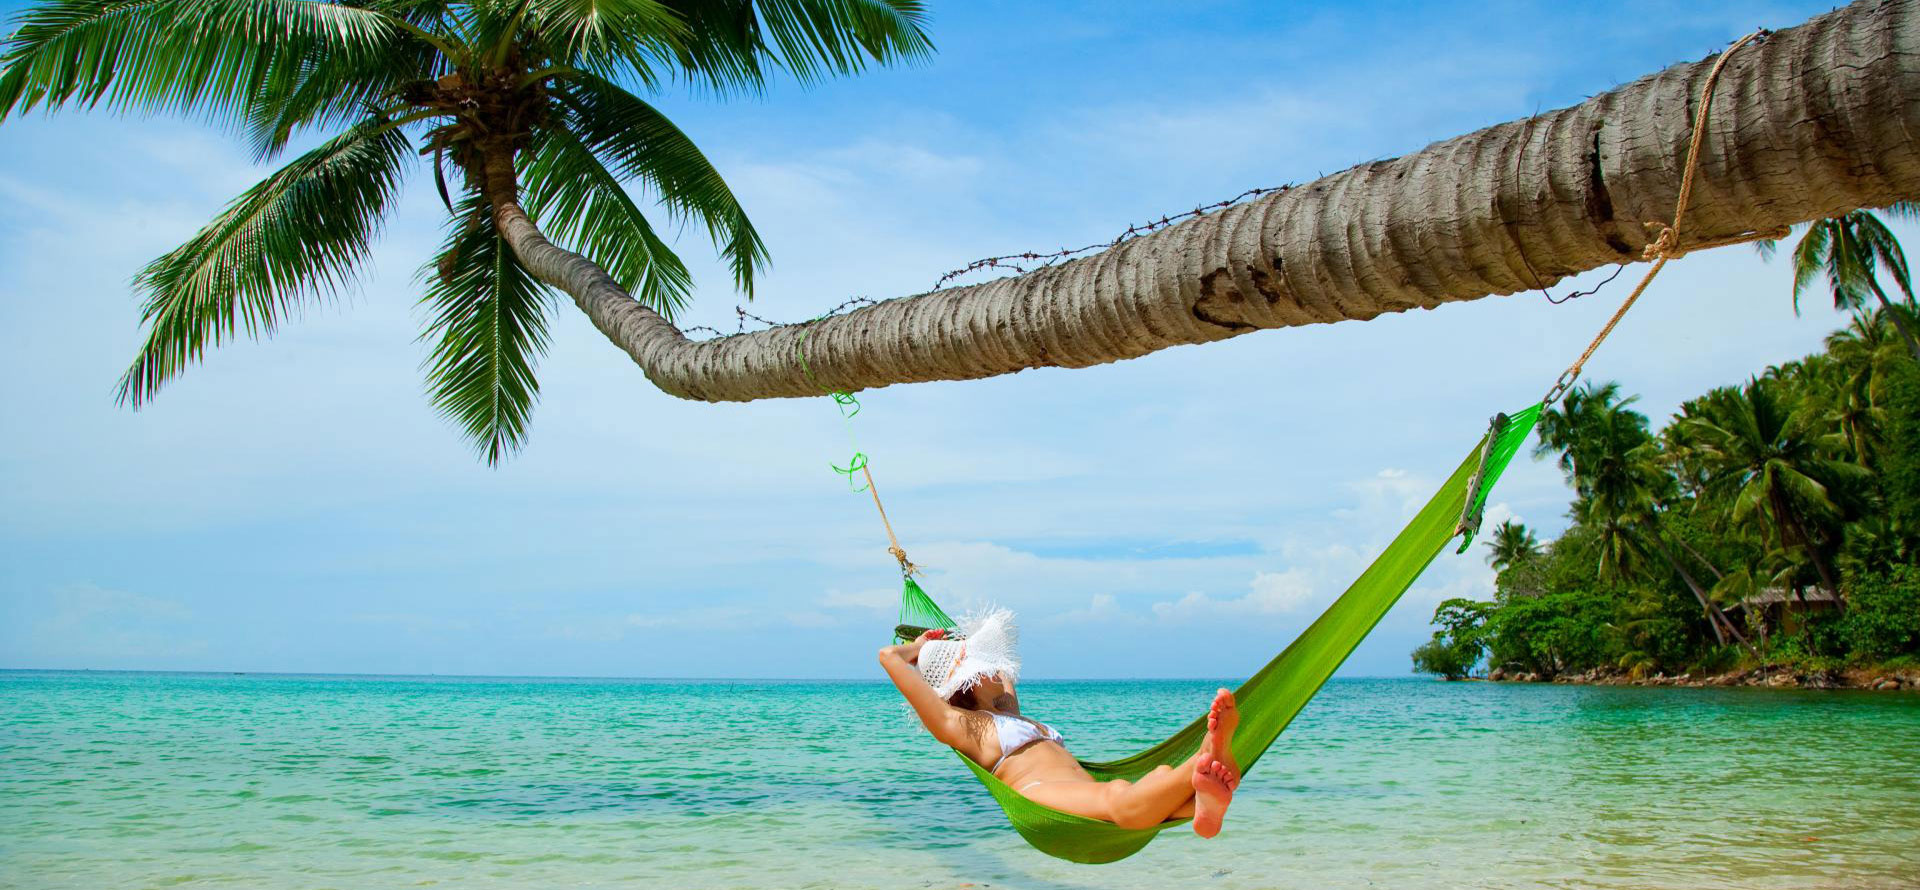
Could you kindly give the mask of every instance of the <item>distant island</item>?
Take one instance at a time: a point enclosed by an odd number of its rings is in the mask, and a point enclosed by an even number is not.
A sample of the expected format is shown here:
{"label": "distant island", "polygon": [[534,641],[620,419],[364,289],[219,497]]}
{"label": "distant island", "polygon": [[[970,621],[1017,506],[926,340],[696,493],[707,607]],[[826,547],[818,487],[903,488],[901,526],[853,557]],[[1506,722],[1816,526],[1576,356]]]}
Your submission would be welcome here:
{"label": "distant island", "polygon": [[1616,383],[1584,385],[1542,416],[1536,459],[1556,458],[1576,493],[1566,533],[1544,544],[1523,524],[1507,521],[1488,535],[1488,561],[1499,571],[1492,602],[1453,598],[1438,605],[1433,638],[1413,651],[1414,670],[1446,678],[1663,685],[1746,685],[1920,689],[1920,369],[1893,315],[1914,329],[1912,309],[1895,304],[1857,312],[1851,324],[1826,338],[1825,351],[1767,369],[1742,386],[1720,387],[1690,401],[1657,433]]}

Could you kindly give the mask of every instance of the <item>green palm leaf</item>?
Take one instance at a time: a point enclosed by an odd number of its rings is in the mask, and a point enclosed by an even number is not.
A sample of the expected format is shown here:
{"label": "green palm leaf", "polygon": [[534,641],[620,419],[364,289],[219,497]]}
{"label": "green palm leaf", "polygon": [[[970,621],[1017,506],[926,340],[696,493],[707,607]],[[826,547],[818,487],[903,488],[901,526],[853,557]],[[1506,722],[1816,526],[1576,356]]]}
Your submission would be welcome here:
{"label": "green palm leaf", "polygon": [[1828,257],[1838,223],[1835,219],[1818,220],[1811,224],[1794,251],[1792,258],[1793,264],[1793,304],[1796,315],[1800,312],[1800,297],[1828,268]]}
{"label": "green palm leaf", "polygon": [[896,58],[912,60],[926,56],[932,48],[921,27],[925,19],[925,4],[918,2],[879,0],[764,0],[757,4],[761,25],[785,68],[804,83],[835,74],[849,74],[861,71],[868,56],[884,65]]}
{"label": "green palm leaf", "polygon": [[435,262],[424,270],[430,285],[422,302],[433,314],[422,339],[433,339],[433,347],[423,364],[433,405],[461,428],[479,454],[494,466],[525,443],[528,422],[539,392],[534,366],[548,344],[547,314],[552,298],[521,264],[493,225],[484,201],[471,194],[459,204],[460,211]]}
{"label": "green palm leaf", "polygon": [[526,209],[551,237],[596,262],[636,298],[670,319],[683,309],[691,290],[692,279],[681,260],[661,238],[625,189],[578,138],[563,129],[540,134],[536,147],[527,155],[523,171]]}
{"label": "green palm leaf", "polygon": [[1915,299],[1909,269],[1902,249],[1896,236],[1877,216],[1868,211],[1857,211],[1849,216],[1856,217],[1856,230],[1869,274],[1884,266],[1911,305]]}
{"label": "green palm leaf", "polygon": [[16,20],[17,27],[0,49],[0,119],[44,104],[52,108],[75,100],[84,105],[145,112],[201,113],[218,120],[241,122],[251,113],[265,114],[318,66],[378,58],[401,37],[391,17],[379,11],[311,0],[55,0],[31,7]]}
{"label": "green palm leaf", "polygon": [[869,59],[882,64],[923,59],[932,53],[932,44],[925,32],[926,5],[916,0],[737,0],[665,0],[687,24],[690,36],[678,58],[679,68],[717,91],[759,91],[766,82],[769,64],[779,66],[804,83],[816,82],[830,75],[857,73]]}
{"label": "green palm leaf", "polygon": [[353,123],[373,111],[401,111],[407,104],[399,99],[412,83],[445,75],[452,71],[445,57],[432,47],[417,40],[397,39],[380,53],[327,58],[303,65],[280,87],[273,101],[258,101],[247,108],[241,126],[257,160],[266,161],[279,155],[296,133],[312,128],[327,129]]}
{"label": "green palm leaf", "polygon": [[651,91],[663,82],[662,69],[670,71],[674,59],[685,51],[690,31],[686,23],[675,11],[655,0],[533,0],[525,11],[521,39],[538,47],[550,61],[594,72],[610,79],[634,78]]}
{"label": "green palm leaf", "polygon": [[573,72],[556,84],[555,95],[568,112],[563,124],[587,150],[600,157],[620,180],[636,179],[648,185],[670,212],[702,223],[728,263],[738,287],[751,298],[754,272],[766,263],[766,247],[724,179],[688,137],[654,107],[616,85],[588,72]]}
{"label": "green palm leaf", "polygon": [[142,315],[150,336],[120,383],[120,398],[138,407],[208,348],[231,339],[240,328],[250,336],[270,335],[283,316],[307,299],[330,296],[351,282],[400,183],[410,145],[405,136],[388,122],[370,121],[306,153],[241,195],[189,241],[152,262],[135,278],[135,287],[147,293]]}

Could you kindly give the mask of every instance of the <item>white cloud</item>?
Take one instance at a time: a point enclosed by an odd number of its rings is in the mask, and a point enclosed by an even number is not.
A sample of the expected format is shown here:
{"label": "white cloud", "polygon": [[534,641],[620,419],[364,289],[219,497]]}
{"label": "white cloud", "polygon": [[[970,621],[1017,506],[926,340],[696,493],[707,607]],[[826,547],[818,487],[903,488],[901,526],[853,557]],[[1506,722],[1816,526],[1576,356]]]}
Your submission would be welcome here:
{"label": "white cloud", "polygon": [[1509,521],[1524,524],[1525,520],[1505,501],[1500,501],[1488,505],[1483,509],[1482,532],[1488,532]]}
{"label": "white cloud", "polygon": [[1126,610],[1119,605],[1115,596],[1108,593],[1098,593],[1091,596],[1084,607],[1072,609],[1054,615],[1042,617],[1033,623],[1037,625],[1071,629],[1075,627],[1092,624],[1114,624],[1119,623],[1138,625],[1145,619],[1140,615]]}
{"label": "white cloud", "polygon": [[880,588],[869,588],[855,591],[830,590],[817,601],[821,607],[833,609],[882,610],[894,608],[900,601],[900,591],[896,589]]}
{"label": "white cloud", "polygon": [[1358,504],[1336,515],[1346,520],[1352,521],[1381,518],[1407,518],[1415,514],[1432,495],[1437,483],[1399,468],[1384,468],[1371,477],[1352,486],[1362,497]]}
{"label": "white cloud", "polygon": [[1162,619],[1183,620],[1221,615],[1232,616],[1270,616],[1291,614],[1321,598],[1321,589],[1303,568],[1292,568],[1277,572],[1259,571],[1248,583],[1248,592],[1238,597],[1217,599],[1197,591],[1190,591],[1178,600],[1153,603],[1152,611]]}

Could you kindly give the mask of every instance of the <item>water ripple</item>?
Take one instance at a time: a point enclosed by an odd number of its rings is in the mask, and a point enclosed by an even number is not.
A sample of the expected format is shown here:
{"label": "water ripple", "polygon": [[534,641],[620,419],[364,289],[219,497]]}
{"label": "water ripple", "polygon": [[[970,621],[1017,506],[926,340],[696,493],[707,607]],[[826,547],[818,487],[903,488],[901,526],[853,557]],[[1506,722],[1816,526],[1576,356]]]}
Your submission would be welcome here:
{"label": "water ripple", "polygon": [[[675,888],[1004,886],[1058,888],[1157,888],[1203,881],[1207,888],[1913,888],[1920,874],[1920,700],[1912,696],[1732,689],[1625,689],[1381,681],[1334,681],[1246,782],[1225,835],[1210,843],[1174,833],[1123,865],[1096,869],[1052,861],[1025,847],[954,758],[911,727],[894,692],[879,683],[642,682],[0,672],[0,888],[419,886],[563,887],[662,883]],[[1154,742],[1192,718],[1212,682],[1028,683],[1027,710],[1062,727],[1079,754],[1108,758]]]}

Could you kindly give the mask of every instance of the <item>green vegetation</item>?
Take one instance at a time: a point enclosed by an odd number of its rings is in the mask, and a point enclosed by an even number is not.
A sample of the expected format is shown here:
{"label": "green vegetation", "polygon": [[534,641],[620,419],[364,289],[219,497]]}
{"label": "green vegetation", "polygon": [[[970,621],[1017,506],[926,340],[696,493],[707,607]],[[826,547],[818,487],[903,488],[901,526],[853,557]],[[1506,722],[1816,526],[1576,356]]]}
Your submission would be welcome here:
{"label": "green vegetation", "polygon": [[[1536,459],[1555,458],[1575,491],[1569,530],[1544,546],[1520,523],[1505,522],[1488,536],[1488,561],[1498,571],[1494,601],[1447,600],[1433,616],[1439,630],[1413,653],[1415,671],[1459,679],[1483,662],[1492,670],[1545,677],[1595,671],[1633,676],[1716,673],[1738,668],[1781,667],[1810,672],[1920,660],[1920,359],[1909,333],[1917,326],[1910,280],[1899,246],[1873,214],[1863,212],[1813,225],[1795,253],[1795,304],[1813,281],[1825,277],[1838,308],[1855,313],[1851,325],[1829,336],[1823,352],[1768,369],[1743,385],[1718,388],[1690,401],[1657,433],[1616,383],[1584,384],[1542,415]],[[1889,300],[1875,273],[1891,277],[1906,299]]]}

